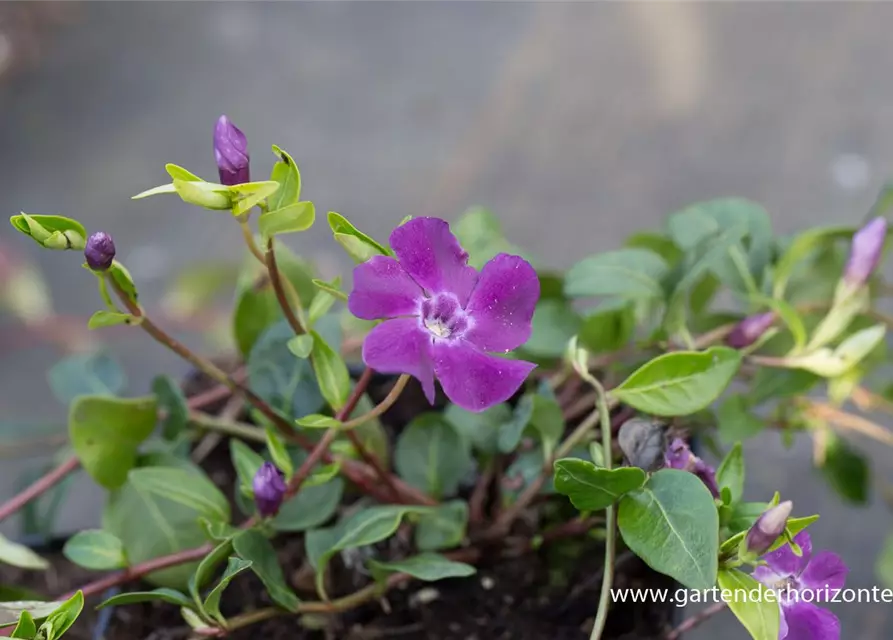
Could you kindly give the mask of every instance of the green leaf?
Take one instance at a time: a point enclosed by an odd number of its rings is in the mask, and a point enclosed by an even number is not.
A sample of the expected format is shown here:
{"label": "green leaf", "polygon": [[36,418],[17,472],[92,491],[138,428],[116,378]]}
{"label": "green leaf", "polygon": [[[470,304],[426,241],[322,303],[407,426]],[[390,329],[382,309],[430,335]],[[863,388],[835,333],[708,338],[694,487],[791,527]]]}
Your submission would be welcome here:
{"label": "green leaf", "polygon": [[485,263],[500,253],[504,253],[521,256],[529,259],[522,250],[508,241],[505,237],[499,220],[492,212],[482,207],[477,206],[469,209],[461,215],[457,221],[451,225],[451,229],[463,248],[467,251],[470,257],[469,264],[477,269],[481,269]]}
{"label": "green leaf", "polygon": [[128,473],[135,465],[137,448],[154,430],[157,413],[155,396],[132,399],[123,399],[98,396],[80,396],[74,400],[69,413],[69,433],[74,450],[84,468],[97,483],[109,489],[119,487],[126,481]]}
{"label": "green leaf", "polygon": [[112,279],[118,286],[129,300],[135,304],[138,302],[138,292],[132,277],[129,271],[122,264],[115,260],[106,272],[106,276]]}
{"label": "green leaf", "polygon": [[85,530],[77,533],[68,540],[64,546],[63,553],[70,561],[84,568],[96,570],[108,570],[122,568],[128,565],[121,540],[114,535],[104,530]]}
{"label": "green leaf", "polygon": [[218,259],[192,263],[185,269],[178,272],[166,287],[160,304],[166,313],[175,318],[185,318],[198,313],[214,304],[223,294],[230,295],[238,274],[238,267],[229,261],[222,261]]}
{"label": "green leaf", "polygon": [[0,628],[13,626],[17,624],[21,616],[22,612],[27,612],[35,620],[44,619],[64,603],[60,601],[47,602],[41,601],[9,601],[5,602],[0,602]]}
{"label": "green leaf", "polygon": [[496,405],[478,413],[469,412],[453,404],[449,404],[444,412],[444,416],[457,430],[464,439],[476,450],[484,454],[490,455],[498,453],[498,443],[501,426],[512,418],[512,411],[507,404]]}
{"label": "green leaf", "polygon": [[261,215],[258,219],[258,229],[264,239],[269,239],[277,235],[305,231],[311,227],[315,220],[315,208],[312,202],[298,202],[288,206],[270,211]]}
{"label": "green leaf", "polygon": [[825,247],[838,240],[851,238],[854,231],[852,227],[835,226],[831,227],[813,228],[797,236],[777,262],[774,271],[774,279],[773,298],[782,299],[789,280],[793,274],[797,264],[819,248]]}
{"label": "green leaf", "polygon": [[19,215],[15,215],[10,218],[10,222],[15,229],[31,238],[41,246],[49,249],[82,251],[85,247],[87,235],[85,227],[79,222],[73,219],[56,215],[28,214],[23,212]]}
{"label": "green leaf", "polygon": [[522,347],[523,351],[535,357],[548,358],[558,358],[562,356],[566,348],[567,343],[580,329],[580,318],[566,299],[541,298],[536,305],[532,321],[531,335]]}
{"label": "green leaf", "polygon": [[636,467],[622,467],[610,470],[597,467],[589,461],[572,458],[565,458],[556,461],[554,465],[555,470],[554,485],[557,492],[567,496],[579,511],[599,511],[612,505],[629,492],[639,488],[645,483],[646,476],[644,471]]}
{"label": "green leaf", "polygon": [[195,603],[183,593],[172,589],[160,588],[151,591],[143,592],[131,592],[118,594],[106,600],[95,608],[99,609],[110,606],[118,606],[148,602],[159,601],[188,608],[194,608]]}
{"label": "green leaf", "polygon": [[720,488],[728,488],[731,493],[731,504],[736,504],[741,500],[744,490],[745,470],[745,466],[741,444],[737,442],[724,459],[717,470],[716,479]]}
{"label": "green leaf", "polygon": [[279,182],[279,187],[270,197],[268,201],[268,207],[271,212],[279,210],[297,203],[300,199],[301,185],[301,178],[299,170],[293,159],[287,152],[276,145],[272,145],[272,152],[277,158],[271,173],[271,181]]}
{"label": "green leaf", "polygon": [[[173,179],[172,184],[175,191],[184,202],[212,210],[228,210],[234,208],[233,193],[230,187],[224,185],[202,181]],[[139,196],[147,196],[145,192]]]}
{"label": "green leaf", "polygon": [[633,339],[635,327],[635,320],[634,305],[626,301],[619,300],[606,302],[586,314],[583,319],[579,334],[579,344],[594,354],[612,352],[621,348]]}
{"label": "green leaf", "polygon": [[685,471],[664,469],[653,474],[642,488],[628,493],[621,499],[618,512],[618,526],[624,541],[629,548],[655,570],[674,578],[684,586],[693,589],[710,589],[715,583],[718,567],[718,516],[713,497],[698,477]]}
{"label": "green leaf", "polygon": [[245,214],[268,197],[278,191],[280,184],[274,181],[260,181],[233,185],[228,188],[233,197],[232,212],[234,216]]}
{"label": "green leaf", "polygon": [[466,535],[469,514],[467,502],[460,500],[453,500],[434,507],[428,512],[419,515],[415,533],[415,544],[419,550],[428,551],[455,547],[460,546]]}
{"label": "green leaf", "polygon": [[46,619],[39,629],[38,634],[43,631],[47,640],[55,640],[61,637],[75,622],[83,609],[84,603],[84,597],[82,591],[77,591],[71,598],[58,606],[58,608],[48,615]]}
{"label": "green leaf", "polygon": [[189,416],[189,406],[180,386],[169,377],[161,375],[154,378],[152,382],[152,391],[156,397],[159,408],[164,411],[165,415],[161,422],[161,429],[163,437],[169,441],[176,439],[187,427]]}
{"label": "green leaf", "polygon": [[137,490],[146,493],[159,495],[190,508],[212,521],[230,522],[229,504],[222,492],[203,474],[198,474],[184,470],[165,467],[145,467],[131,470],[127,478]]}
{"label": "green leaf", "polygon": [[273,428],[268,426],[265,429],[267,447],[271,458],[278,469],[288,478],[292,476],[294,472],[290,456],[286,450],[285,444],[277,433]]}
{"label": "green leaf", "polygon": [[410,557],[402,560],[387,562],[371,559],[368,563],[373,574],[380,576],[395,573],[405,573],[423,581],[435,581],[450,578],[468,577],[477,572],[473,566],[463,563],[450,560],[439,554],[429,552]]}
{"label": "green leaf", "polygon": [[217,545],[206,555],[202,558],[188,582],[188,588],[195,605],[203,612],[204,608],[200,593],[206,584],[210,581],[220,565],[225,561],[232,551],[233,545],[231,539],[227,539]]}
{"label": "green leaf", "polygon": [[11,638],[30,639],[34,638],[37,632],[37,627],[31,614],[26,609],[20,613],[17,625],[10,635]]}
{"label": "green leaf", "polygon": [[115,312],[103,310],[99,310],[94,313],[88,321],[88,329],[92,330],[100,328],[124,324],[130,324],[136,322],[137,318],[127,313]]}
{"label": "green leaf", "polygon": [[411,485],[435,497],[452,496],[457,492],[460,482],[470,468],[472,463],[468,444],[464,441],[452,425],[440,413],[427,413],[414,418],[402,432],[395,447],[394,462],[398,474]]}
{"label": "green leaf", "polygon": [[752,413],[745,397],[741,395],[731,395],[719,405],[717,413],[719,435],[724,442],[731,443],[746,440],[755,436],[765,429],[765,421]]}
{"label": "green leaf", "polygon": [[826,348],[821,348],[801,356],[784,358],[786,366],[800,368],[821,376],[829,378],[839,377],[851,370],[870,354],[884,339],[886,328],[882,323],[856,332],[846,338],[833,350]]}
{"label": "green leaf", "polygon": [[252,449],[245,443],[237,439],[230,439],[230,447],[231,461],[242,486],[250,489],[255,475],[264,462],[263,457]]}
{"label": "green leaf", "polygon": [[720,589],[730,591],[734,594],[745,592],[749,595],[745,598],[733,597],[728,600],[729,607],[754,640],[777,640],[779,635],[780,619],[780,609],[777,599],[767,596],[758,598],[748,596],[752,593],[761,592],[766,595],[769,589],[750,576],[736,569],[723,569],[718,572],[717,584]]}
{"label": "green leaf", "polygon": [[805,394],[821,380],[819,376],[807,371],[795,369],[765,368],[759,368],[753,378],[750,391],[750,403],[757,405],[773,398],[782,398],[801,395]]}
{"label": "green leaf", "polygon": [[500,452],[505,453],[512,453],[518,446],[525,430],[530,423],[533,416],[534,406],[534,395],[529,393],[523,396],[518,402],[513,411],[510,419],[500,425],[498,433],[498,447]]}
{"label": "green leaf", "polygon": [[251,569],[263,583],[273,600],[282,607],[290,611],[295,611],[300,601],[286,583],[275,550],[269,540],[256,530],[247,530],[233,539],[233,546],[239,557],[252,563]]}
{"label": "green leaf", "polygon": [[[102,528],[118,537],[123,543],[128,561],[133,565],[161,556],[200,546],[207,541],[205,531],[199,522],[203,514],[164,495],[138,490],[130,481],[110,493],[103,515]],[[152,573],[146,579],[154,585],[180,589],[184,587],[196,566],[194,562]],[[154,467],[165,465],[192,472],[198,483],[206,481],[201,470],[193,464],[170,455],[152,454],[142,458],[140,462],[143,466]],[[187,482],[193,483],[192,476]]]}
{"label": "green leaf", "polygon": [[[241,354],[247,357],[258,340],[265,331],[282,319],[282,312],[264,266],[252,257],[243,266],[236,283],[236,298],[233,313],[233,329],[235,340]],[[285,246],[280,243],[276,250],[277,263],[280,273],[291,282],[304,305],[310,304],[317,291],[312,282],[314,275],[312,266],[297,257]],[[288,337],[295,335],[289,328]]]}
{"label": "green leaf", "polygon": [[203,604],[203,609],[215,619],[223,625],[225,625],[225,619],[221,613],[219,607],[221,598],[224,591],[229,585],[233,578],[239,574],[252,566],[252,562],[235,557],[230,557],[226,568],[218,583],[207,596]]}
{"label": "green leaf", "polygon": [[55,364],[48,372],[47,379],[54,396],[63,404],[68,405],[78,396],[87,395],[115,396],[125,389],[127,380],[124,372],[116,360],[104,353],[90,353],[88,354],[74,354],[66,357]]}
{"label": "green leaf", "polygon": [[3,563],[24,569],[41,570],[49,568],[49,563],[28,547],[14,542],[4,536],[0,535],[0,563]]}
{"label": "green leaf", "polygon": [[843,440],[834,434],[829,432],[827,436],[824,463],[821,468],[823,474],[831,486],[847,501],[854,504],[865,504],[868,499],[870,483],[870,472],[868,460],[864,456],[853,449]]}
{"label": "green leaf", "polygon": [[178,180],[189,181],[203,182],[202,179],[184,168],[172,163],[168,163],[164,166],[166,171],[172,179]]}
{"label": "green leaf", "polygon": [[567,274],[565,280],[565,294],[570,297],[615,296],[628,299],[664,298],[664,291],[662,283],[669,270],[667,263],[659,255],[644,249],[630,248],[600,254],[587,258],[573,266]]}
{"label": "green leaf", "polygon": [[392,255],[385,247],[357,229],[343,216],[335,212],[329,212],[327,218],[335,239],[357,263],[364,262],[375,255]]}
{"label": "green leaf", "polygon": [[[313,300],[308,311],[308,322],[312,326],[331,309],[337,297],[332,295],[327,291],[323,290],[318,293]],[[340,277],[334,279],[332,285],[336,289],[340,284]]]}
{"label": "green leaf", "polygon": [[785,301],[776,299],[764,298],[760,300],[775,311],[785,324],[791,334],[794,341],[793,353],[801,351],[806,345],[808,337],[806,329],[802,319],[794,307]]}
{"label": "green leaf", "polygon": [[[173,183],[161,185],[141,192],[136,195],[131,197],[132,200],[142,199],[156,195],[177,193],[177,190]],[[184,178],[183,181],[190,181]]]}
{"label": "green leaf", "polygon": [[342,423],[332,417],[319,414],[310,414],[296,420],[296,424],[304,428],[319,429],[339,428]]}
{"label": "green leaf", "polygon": [[296,532],[305,531],[322,525],[332,517],[337,510],[344,491],[344,481],[334,476],[339,469],[338,465],[325,465],[316,468],[311,476],[306,480],[297,494],[282,504],[278,514],[272,521],[272,526],[276,531]]}
{"label": "green leaf", "polygon": [[346,401],[349,395],[351,386],[349,373],[346,365],[340,355],[326,341],[321,335],[315,331],[309,331],[313,338],[314,346],[311,355],[311,361],[314,369],[321,394],[334,410],[340,409]]}
{"label": "green leaf", "polygon": [[305,359],[309,357],[313,348],[313,337],[308,334],[303,334],[301,335],[296,335],[287,342],[287,348],[292,354],[299,358]]}
{"label": "green leaf", "polygon": [[884,543],[881,553],[877,559],[875,567],[875,572],[879,580],[885,587],[893,589],[893,534],[889,534]]}
{"label": "green leaf", "polygon": [[615,398],[641,411],[655,415],[666,416],[690,415],[705,408],[718,398],[732,380],[741,363],[741,355],[735,350],[724,347],[713,347],[703,352],[674,352],[661,355],[642,366],[611,392]]}
{"label": "green leaf", "polygon": [[216,521],[213,522],[203,517],[199,517],[199,523],[205,535],[210,541],[217,542],[222,542],[228,540],[238,533],[239,529],[236,528],[227,523]]}
{"label": "green leaf", "polygon": [[348,295],[341,290],[338,285],[340,284],[340,277],[329,283],[315,278],[312,282],[315,286],[336,298],[345,302],[348,300]]}

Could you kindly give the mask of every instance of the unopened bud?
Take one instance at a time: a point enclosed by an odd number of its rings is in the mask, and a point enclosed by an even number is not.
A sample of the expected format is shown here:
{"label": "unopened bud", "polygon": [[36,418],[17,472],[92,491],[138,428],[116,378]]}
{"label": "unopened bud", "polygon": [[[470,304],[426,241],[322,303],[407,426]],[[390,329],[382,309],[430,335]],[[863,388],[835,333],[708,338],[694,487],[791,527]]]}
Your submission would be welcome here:
{"label": "unopened bud", "polygon": [[737,349],[742,349],[752,345],[763,336],[766,331],[771,327],[775,320],[775,312],[768,312],[747,317],[738,323],[725,339],[726,344],[731,347]]}
{"label": "unopened bud", "polygon": [[757,520],[747,533],[744,542],[744,547],[746,554],[756,557],[764,555],[784,532],[787,521],[792,511],[792,501],[785,501],[765,511]]}
{"label": "unopened bud", "polygon": [[282,474],[272,462],[264,462],[255,475],[252,484],[256,506],[261,516],[269,517],[277,514],[284,498],[287,488]]}
{"label": "unopened bud", "polygon": [[95,271],[105,271],[111,266],[114,260],[116,252],[114,241],[110,235],[104,232],[96,232],[89,237],[84,250],[86,261],[89,267]]}
{"label": "unopened bud", "polygon": [[887,233],[887,221],[882,217],[877,217],[867,224],[854,234],[852,241],[849,258],[844,271],[844,279],[851,287],[859,287],[866,283],[869,278],[879,264]]}
{"label": "unopened bud", "polygon": [[244,133],[233,124],[226,116],[222,115],[218,120],[216,125],[213,139],[215,156],[218,167],[221,184],[230,186],[249,182],[249,155],[247,149],[247,139]]}
{"label": "unopened bud", "polygon": [[668,468],[687,471],[699,477],[714,497],[719,499],[720,493],[716,480],[715,469],[692,453],[688,445],[680,438],[675,438],[670,444],[665,453],[665,463]]}

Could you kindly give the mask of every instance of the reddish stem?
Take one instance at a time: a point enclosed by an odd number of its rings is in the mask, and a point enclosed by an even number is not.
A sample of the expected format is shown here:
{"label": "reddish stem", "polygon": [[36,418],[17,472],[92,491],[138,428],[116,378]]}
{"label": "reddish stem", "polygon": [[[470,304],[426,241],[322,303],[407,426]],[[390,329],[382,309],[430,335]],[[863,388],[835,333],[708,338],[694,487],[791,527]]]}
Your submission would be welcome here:
{"label": "reddish stem", "polygon": [[685,620],[678,626],[667,634],[664,640],[679,640],[683,634],[691,630],[708,619],[726,608],[727,604],[724,602],[717,602],[710,607]]}
{"label": "reddish stem", "polygon": [[50,489],[80,466],[80,462],[77,456],[72,456],[43,476],[21,492],[0,506],[0,521],[4,520],[16,512],[30,502]]}

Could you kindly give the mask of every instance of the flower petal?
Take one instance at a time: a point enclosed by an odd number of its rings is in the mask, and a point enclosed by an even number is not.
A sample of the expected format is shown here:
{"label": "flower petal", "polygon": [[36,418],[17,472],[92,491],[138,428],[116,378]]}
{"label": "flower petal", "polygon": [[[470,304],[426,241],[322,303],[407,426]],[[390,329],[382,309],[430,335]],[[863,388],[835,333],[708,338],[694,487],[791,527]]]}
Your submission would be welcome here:
{"label": "flower petal", "polygon": [[831,551],[820,551],[812,557],[800,577],[800,582],[803,588],[823,591],[815,601],[830,601],[824,592],[826,588],[830,590],[830,596],[833,597],[836,590],[843,589],[849,569],[840,557]]}
{"label": "flower petal", "polygon": [[837,617],[829,611],[821,608],[810,602],[796,601],[782,607],[782,611],[787,627],[787,634],[784,640],[840,640],[840,623]]}
{"label": "flower petal", "polygon": [[808,563],[811,556],[812,547],[809,535],[805,530],[794,537],[795,542],[799,545],[802,551],[802,556],[796,556],[788,543],[784,545],[772,553],[766,554],[763,558],[771,569],[778,574],[786,577],[799,575]]}
{"label": "flower petal", "polygon": [[367,336],[363,344],[363,360],[368,367],[383,373],[409,374],[418,379],[428,400],[433,404],[435,395],[432,361],[430,352],[431,344],[431,335],[421,328],[417,318],[400,318],[388,320],[375,327]]}
{"label": "flower petal", "polygon": [[468,411],[479,412],[509,399],[518,389],[536,365],[525,361],[504,359],[481,352],[471,344],[463,340],[454,341],[436,341],[431,349],[435,372],[447,397],[455,404]]}
{"label": "flower petal", "polygon": [[754,579],[769,587],[773,588],[788,576],[778,574],[767,566],[761,566],[756,567],[751,574]]}
{"label": "flower petal", "polygon": [[464,308],[477,280],[477,270],[467,265],[468,256],[450,230],[447,222],[441,219],[428,217],[419,217],[410,220],[395,229],[390,236],[390,244],[402,266],[416,282],[430,293],[450,292],[456,295],[460,303]]}
{"label": "flower petal", "polygon": [[473,324],[464,337],[483,351],[507,352],[522,345],[530,336],[533,313],[540,294],[540,285],[536,272],[528,262],[518,256],[499,254],[484,265],[476,285],[469,299],[466,310],[473,320]]}
{"label": "flower petal", "polygon": [[354,286],[348,298],[348,308],[353,315],[359,318],[369,320],[385,318],[392,318],[403,315],[418,315],[420,301],[423,297],[422,290],[394,258],[383,256],[376,256],[355,267],[353,273]]}

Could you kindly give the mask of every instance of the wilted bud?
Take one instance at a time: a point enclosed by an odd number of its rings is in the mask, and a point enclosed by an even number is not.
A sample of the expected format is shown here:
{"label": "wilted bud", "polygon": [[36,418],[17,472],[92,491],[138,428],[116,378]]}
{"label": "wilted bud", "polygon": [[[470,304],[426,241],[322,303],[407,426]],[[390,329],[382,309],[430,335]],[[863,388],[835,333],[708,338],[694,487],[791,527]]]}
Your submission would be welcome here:
{"label": "wilted bud", "polygon": [[214,152],[219,171],[220,183],[229,186],[249,182],[249,155],[247,149],[247,139],[243,132],[234,125],[226,116],[222,114],[217,122],[214,134]]}
{"label": "wilted bud", "polygon": [[104,232],[96,232],[88,238],[84,252],[87,264],[93,271],[106,271],[111,265],[115,257],[116,251],[113,239],[110,235]]}
{"label": "wilted bud", "polygon": [[753,557],[763,556],[784,532],[787,521],[792,511],[792,501],[785,501],[765,511],[757,520],[747,533],[744,542],[743,548],[746,554]]}
{"label": "wilted bud", "polygon": [[653,471],[663,466],[666,446],[665,428],[661,423],[641,418],[633,418],[625,422],[620,428],[618,434],[618,443],[630,465],[641,468],[646,471]]}
{"label": "wilted bud", "polygon": [[775,312],[768,312],[747,317],[737,324],[733,330],[729,333],[725,340],[726,344],[731,347],[737,349],[743,349],[753,344],[762,337],[765,332],[771,327],[775,320]]}
{"label": "wilted bud", "polygon": [[714,497],[719,499],[720,493],[716,480],[714,468],[709,465],[692,453],[688,445],[680,438],[675,438],[668,447],[665,456],[665,462],[667,467],[674,469],[687,471],[699,477]]}
{"label": "wilted bud", "polygon": [[844,273],[844,279],[850,286],[857,287],[862,286],[869,278],[879,263],[886,238],[887,230],[887,222],[882,216],[874,219],[854,234],[852,241],[849,258]]}
{"label": "wilted bud", "polygon": [[278,512],[283,500],[287,488],[282,474],[272,462],[264,462],[255,475],[252,484],[255,502],[259,513],[264,517],[274,516]]}

